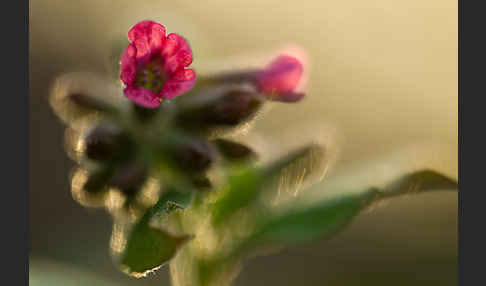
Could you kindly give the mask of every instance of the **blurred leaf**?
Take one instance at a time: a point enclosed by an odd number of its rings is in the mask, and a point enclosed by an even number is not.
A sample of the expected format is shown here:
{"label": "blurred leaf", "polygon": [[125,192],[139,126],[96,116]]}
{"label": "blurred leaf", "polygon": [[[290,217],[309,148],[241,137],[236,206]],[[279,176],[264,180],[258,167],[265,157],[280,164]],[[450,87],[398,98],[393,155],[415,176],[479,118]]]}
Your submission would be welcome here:
{"label": "blurred leaf", "polygon": [[292,207],[284,211],[275,214],[262,222],[261,226],[244,242],[242,247],[246,249],[271,242],[282,243],[296,243],[309,241],[319,239],[329,238],[344,228],[357,215],[372,202],[405,194],[439,190],[453,190],[457,189],[457,182],[445,176],[433,171],[427,170],[423,170],[406,175],[394,181],[383,189],[380,189],[371,187],[360,193],[346,194],[326,200],[319,201],[308,206],[304,206]]}
{"label": "blurred leaf", "polygon": [[409,193],[429,191],[439,190],[456,190],[458,186],[457,181],[456,181],[437,172],[430,170],[423,170],[408,174],[397,180],[391,183],[385,187],[382,193],[383,195],[388,197],[403,194]]}
{"label": "blurred leaf", "polygon": [[78,106],[81,109],[85,112],[96,111],[111,113],[117,112],[117,108],[112,103],[100,96],[94,96],[86,94],[78,93],[73,93],[68,96],[68,99]]}
{"label": "blurred leaf", "polygon": [[129,239],[121,261],[122,265],[126,267],[129,274],[137,276],[142,276],[148,272],[155,270],[171,259],[175,254],[178,248],[187,240],[188,236],[178,237],[174,236],[165,231],[165,230],[154,228],[146,224],[139,224],[133,230]]}
{"label": "blurred leaf", "polygon": [[253,202],[258,198],[262,185],[262,179],[261,175],[257,169],[249,167],[239,170],[231,175],[226,186],[212,207],[212,221],[215,225],[219,224],[229,217],[237,211]]}
{"label": "blurred leaf", "polygon": [[263,168],[265,175],[272,176],[279,175],[282,170],[290,166],[300,160],[305,159],[312,155],[318,148],[322,149],[322,147],[318,145],[314,144],[309,145],[305,146],[293,151],[287,155],[280,158],[274,162],[269,164]]}
{"label": "blurred leaf", "polygon": [[185,243],[189,237],[187,236],[176,236],[171,234],[165,230],[153,227],[149,225],[150,220],[154,215],[164,211],[170,211],[174,204],[182,207],[187,206],[191,197],[191,193],[184,193],[173,191],[169,191],[163,194],[158,202],[150,209],[146,213],[134,227],[128,239],[127,244],[121,259],[121,263],[129,274],[136,276],[142,276],[151,271],[155,270],[171,259],[175,254],[179,247]]}
{"label": "blurred leaf", "polygon": [[200,258],[195,260],[196,274],[197,280],[200,286],[208,286],[212,285],[223,286],[230,286],[240,271],[241,265],[237,261],[227,260],[213,260],[205,258]]}
{"label": "blurred leaf", "polygon": [[270,164],[261,168],[249,167],[244,167],[239,169],[230,176],[227,184],[214,203],[212,210],[212,222],[216,225],[229,218],[232,214],[256,201],[269,184],[274,177],[280,173],[282,169],[289,165],[308,153],[311,147],[307,146],[291,153],[284,157]]}
{"label": "blurred leaf", "polygon": [[113,80],[100,75],[81,72],[62,74],[55,81],[51,88],[49,100],[51,106],[55,112],[65,123],[69,124],[75,121],[91,117],[97,117],[100,115],[116,115],[120,109],[126,102],[122,97],[120,86],[116,84]]}
{"label": "blurred leaf", "polygon": [[269,194],[268,200],[277,199],[274,201],[280,203],[287,200],[295,199],[296,195],[303,189],[314,183],[321,181],[324,178],[329,162],[326,156],[325,148],[321,145],[314,143],[302,149],[297,159],[287,163],[287,165],[279,171],[274,180],[275,185],[270,189],[274,192]]}
{"label": "blurred leaf", "polygon": [[324,201],[306,208],[298,209],[292,209],[280,214],[276,215],[263,224],[259,231],[252,236],[252,240],[267,241],[292,242],[303,242],[313,240],[319,238],[331,236],[336,233],[349,223],[351,219],[361,211],[374,196],[376,192],[375,188],[357,195],[348,195]]}

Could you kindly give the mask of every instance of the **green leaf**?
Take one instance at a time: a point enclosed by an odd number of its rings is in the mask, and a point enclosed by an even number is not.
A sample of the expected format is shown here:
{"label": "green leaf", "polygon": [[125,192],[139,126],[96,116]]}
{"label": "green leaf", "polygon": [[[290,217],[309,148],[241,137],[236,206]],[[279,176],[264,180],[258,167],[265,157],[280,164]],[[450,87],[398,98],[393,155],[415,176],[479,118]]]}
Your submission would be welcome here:
{"label": "green leaf", "polygon": [[349,223],[353,217],[357,215],[370,201],[376,193],[377,189],[371,189],[361,194],[347,195],[327,200],[305,208],[295,208],[275,215],[263,224],[261,228],[252,236],[251,240],[265,241],[286,242],[292,243],[309,241],[324,237],[330,237],[339,231]]}
{"label": "green leaf", "polygon": [[212,208],[212,220],[213,224],[218,225],[238,211],[254,203],[267,188],[268,184],[286,167],[308,153],[313,146],[309,146],[297,150],[270,164],[261,168],[249,167],[245,167],[238,169],[230,176],[227,184],[216,200]]}
{"label": "green leaf", "polygon": [[130,274],[136,276],[142,276],[149,272],[153,271],[160,267],[166,262],[170,260],[175,254],[180,245],[184,243],[187,239],[187,237],[176,237],[161,229],[156,229],[145,224],[143,225],[138,225],[133,231],[131,235],[122,258],[121,264],[126,267],[126,271]]}
{"label": "green leaf", "polygon": [[297,194],[303,189],[322,180],[326,172],[329,163],[324,146],[314,143],[301,149],[294,156],[290,155],[287,160],[282,158],[283,167],[274,169],[275,176],[273,181],[274,185],[265,192],[268,194],[267,199],[280,203],[285,201],[294,200]]}
{"label": "green leaf", "polygon": [[126,247],[122,255],[121,262],[126,271],[130,274],[138,277],[143,276],[147,273],[156,270],[173,257],[180,246],[188,240],[189,236],[176,236],[171,234],[165,230],[153,227],[149,225],[150,219],[155,215],[163,211],[169,212],[175,207],[185,207],[189,203],[191,193],[183,193],[174,191],[170,191],[163,194],[157,203],[150,209],[146,213],[134,227],[128,239]]}
{"label": "green leaf", "polygon": [[319,149],[323,147],[318,146],[320,145],[313,144],[306,146],[302,147],[280,158],[274,162],[269,164],[262,169],[266,176],[272,177],[280,174],[283,169],[288,167],[300,160],[306,159]]}
{"label": "green leaf", "polygon": [[149,272],[153,271],[160,267],[174,256],[178,248],[186,241],[188,237],[176,237],[161,229],[157,229],[145,224],[143,225],[138,225],[132,232],[123,255],[121,262],[122,265],[126,267],[126,271],[130,274],[136,276],[142,276]]}
{"label": "green leaf", "polygon": [[250,204],[258,198],[262,185],[262,177],[256,168],[247,167],[239,170],[231,175],[226,186],[222,191],[218,198],[212,207],[212,223],[218,225],[228,218],[237,211]]}
{"label": "green leaf", "polygon": [[350,223],[354,217],[358,215],[361,211],[375,201],[389,198],[405,194],[439,190],[453,190],[457,189],[457,183],[452,179],[433,171],[428,170],[424,170],[408,174],[392,182],[383,189],[371,187],[362,192],[342,195],[330,199],[318,201],[307,206],[295,206],[271,215],[265,220],[261,224],[242,244],[239,248],[244,249],[252,248],[261,244],[276,243],[297,243],[332,237]]}
{"label": "green leaf", "polygon": [[413,172],[406,175],[397,180],[392,182],[384,188],[381,194],[386,197],[390,197],[399,195],[403,194],[430,191],[453,190],[457,190],[458,185],[456,180],[454,180],[439,173],[431,170],[420,170],[422,171]]}

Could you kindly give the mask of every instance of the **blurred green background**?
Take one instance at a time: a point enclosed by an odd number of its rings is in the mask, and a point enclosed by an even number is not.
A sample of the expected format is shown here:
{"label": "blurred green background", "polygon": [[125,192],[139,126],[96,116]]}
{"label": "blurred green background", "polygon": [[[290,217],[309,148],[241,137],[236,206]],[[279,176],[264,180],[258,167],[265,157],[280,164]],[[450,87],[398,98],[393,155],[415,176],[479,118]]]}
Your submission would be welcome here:
{"label": "blurred green background", "polygon": [[[328,176],[372,158],[390,158],[388,165],[375,165],[375,173],[399,166],[403,168],[432,167],[457,179],[457,0],[374,0],[370,1],[350,0],[337,1],[319,0],[282,1],[272,0],[225,1],[221,0],[193,1],[131,1],[87,0],[83,1],[31,0],[30,11],[30,242],[30,283],[36,285],[169,285],[167,269],[162,269],[144,279],[131,278],[118,271],[111,262],[108,247],[112,220],[101,210],[83,208],[71,198],[68,175],[74,165],[66,156],[63,147],[64,128],[50,108],[48,102],[49,87],[57,76],[70,71],[87,71],[108,75],[113,62],[110,58],[117,44],[125,40],[128,29],[139,20],[148,19],[159,21],[171,32],[179,33],[188,39],[194,52],[194,68],[199,72],[249,63],[258,55],[279,49],[287,44],[296,44],[307,50],[310,60],[307,99],[296,105],[275,104],[249,134],[282,148],[316,135],[329,145],[333,163]],[[293,248],[248,261],[234,285],[457,285],[457,193],[439,192],[394,200],[382,207],[362,215],[345,231],[331,240]]]}

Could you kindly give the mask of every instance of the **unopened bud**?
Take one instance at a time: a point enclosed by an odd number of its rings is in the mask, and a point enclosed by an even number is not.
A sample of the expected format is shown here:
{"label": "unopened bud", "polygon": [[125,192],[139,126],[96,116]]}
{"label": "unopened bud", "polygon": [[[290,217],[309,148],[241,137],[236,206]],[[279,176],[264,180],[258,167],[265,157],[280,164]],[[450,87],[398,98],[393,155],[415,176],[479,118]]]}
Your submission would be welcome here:
{"label": "unopened bud", "polygon": [[211,100],[209,100],[202,105],[185,110],[177,117],[180,124],[191,127],[204,128],[216,126],[235,126],[252,118],[261,107],[265,100],[263,95],[251,90],[237,89],[232,89],[228,90],[225,90],[223,94]]}
{"label": "unopened bud", "polygon": [[261,106],[265,99],[261,95],[257,93],[235,90],[234,90],[227,93],[219,102],[214,105],[213,112],[208,116],[208,120],[218,124],[236,125],[250,118]]}
{"label": "unopened bud", "polygon": [[116,167],[113,175],[110,182],[110,185],[118,188],[125,192],[131,193],[135,190],[137,190],[142,186],[146,179],[148,174],[148,169],[146,165],[140,162],[128,161]]}
{"label": "unopened bud", "polygon": [[179,167],[185,171],[194,172],[201,172],[209,168],[211,164],[214,160],[214,152],[207,142],[191,140],[178,144],[173,151],[173,155],[174,161]]}
{"label": "unopened bud", "polygon": [[288,103],[297,102],[301,100],[301,99],[305,97],[305,93],[299,92],[294,92],[290,91],[292,92],[288,92],[272,93],[267,95],[267,99],[271,101],[287,102]]}
{"label": "unopened bud", "polygon": [[92,194],[96,194],[101,193],[107,189],[106,186],[107,188],[112,171],[109,167],[105,167],[105,168],[90,173],[87,180],[82,188],[87,192]]}
{"label": "unopened bud", "polygon": [[216,139],[211,141],[215,146],[223,157],[230,160],[249,160],[253,159],[257,157],[256,153],[248,147],[242,144],[232,141],[224,139]]}
{"label": "unopened bud", "polygon": [[122,129],[118,125],[112,124],[101,124],[93,129],[85,138],[86,147],[85,152],[87,158],[100,161],[108,160],[123,155],[127,155],[128,151],[132,148],[129,138],[124,134]]}
{"label": "unopened bud", "polygon": [[204,176],[196,176],[191,179],[194,186],[198,188],[203,189],[209,188],[213,185],[212,184],[210,180],[207,176],[203,175]]}
{"label": "unopened bud", "polygon": [[289,92],[295,89],[301,79],[303,72],[303,65],[297,58],[287,55],[280,55],[266,66],[257,76],[257,85],[260,91],[268,93],[275,92]]}
{"label": "unopened bud", "polygon": [[296,102],[302,99],[305,94],[300,92],[296,92],[296,89],[302,78],[304,68],[302,62],[294,56],[286,55],[285,54],[279,56],[271,62],[262,70],[257,74],[256,81],[256,86],[258,90],[266,94],[267,99],[274,101],[289,102]]}
{"label": "unopened bud", "polygon": [[257,69],[253,69],[251,70],[242,70],[230,72],[225,72],[209,77],[208,81],[212,83],[221,84],[243,84],[248,83],[253,84],[257,84],[257,78],[261,71]]}

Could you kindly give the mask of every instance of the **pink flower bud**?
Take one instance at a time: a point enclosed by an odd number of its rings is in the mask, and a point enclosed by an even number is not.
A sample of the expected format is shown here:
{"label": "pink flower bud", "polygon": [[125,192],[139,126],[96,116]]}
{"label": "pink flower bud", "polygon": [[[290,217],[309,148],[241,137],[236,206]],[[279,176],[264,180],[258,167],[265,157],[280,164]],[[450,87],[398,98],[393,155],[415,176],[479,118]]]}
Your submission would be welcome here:
{"label": "pink flower bud", "polygon": [[302,77],[303,71],[303,65],[297,58],[287,55],[280,55],[261,71],[257,74],[256,83],[258,90],[266,94],[270,100],[275,100],[280,101],[291,102],[300,100],[304,95],[301,93],[294,92]]}

